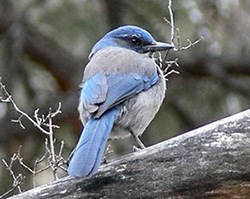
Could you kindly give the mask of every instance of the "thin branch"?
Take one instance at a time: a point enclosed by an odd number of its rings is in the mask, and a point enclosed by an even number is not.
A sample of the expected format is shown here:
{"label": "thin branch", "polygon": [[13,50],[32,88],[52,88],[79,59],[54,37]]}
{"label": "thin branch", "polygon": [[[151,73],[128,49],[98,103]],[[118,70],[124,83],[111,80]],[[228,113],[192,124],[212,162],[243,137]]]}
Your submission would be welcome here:
{"label": "thin branch", "polygon": [[182,44],[181,46],[180,32],[179,28],[176,29],[177,39],[177,49],[176,49],[178,52],[178,49],[181,49]]}
{"label": "thin branch", "polygon": [[169,0],[168,2],[168,6],[167,6],[168,8],[170,19],[169,23],[171,27],[171,37],[170,41],[173,46],[174,44],[175,35],[175,31],[174,18],[172,8],[172,0]]}
{"label": "thin branch", "polygon": [[[174,41],[177,36],[177,49],[175,46],[174,50],[175,51],[179,51],[186,50],[190,48],[199,43],[202,39],[203,38],[200,38],[193,42],[191,40],[187,39],[188,45],[184,46],[181,45],[180,36],[180,32],[179,28],[176,28],[176,34],[175,36],[175,32],[174,15],[172,9],[172,0],[168,0],[168,6],[167,6],[169,13],[170,20],[167,20],[167,18],[164,18],[166,22],[170,25],[171,29],[171,33],[170,42],[174,47]],[[167,53],[165,57],[163,60],[165,61],[167,56]]]}
{"label": "thin branch", "polygon": [[[7,191],[1,195],[0,194],[0,199],[6,198],[7,195],[8,197],[8,195],[16,190],[17,186],[12,186],[12,188]],[[20,184],[18,186],[22,183],[20,181]]]}
{"label": "thin branch", "polygon": [[27,165],[23,162],[23,158],[21,156],[21,151],[20,153],[22,145],[20,145],[18,149],[17,155],[17,159],[18,159],[20,165],[21,165],[26,169],[33,174],[35,173],[33,169],[32,169]]}
{"label": "thin branch", "polygon": [[194,46],[199,43],[202,39],[203,38],[198,38],[200,39],[196,40],[193,42],[188,39],[187,38],[188,45],[182,47],[181,45],[179,49],[178,47],[178,51],[186,50]]}
{"label": "thin branch", "polygon": [[21,175],[23,174],[18,174],[16,177],[14,171],[12,169],[13,162],[17,159],[17,155],[15,154],[14,154],[11,159],[11,162],[8,164],[3,158],[2,161],[4,164],[6,168],[10,173],[13,179],[12,187],[15,188],[12,190],[15,190],[17,188],[20,194],[22,191],[22,190],[20,186],[20,185],[23,181],[25,178],[26,177]]}
{"label": "thin branch", "polygon": [[[56,165],[55,153],[54,146],[54,142],[53,138],[54,140],[53,134],[52,119],[52,117],[50,117],[49,120],[49,130],[50,134],[49,135],[50,149],[52,162],[51,164],[51,168],[52,168],[55,180],[58,179],[56,171],[57,169],[55,165]],[[49,115],[51,115],[51,108],[50,111]]]}
{"label": "thin branch", "polygon": [[14,120],[15,119],[10,120],[14,123],[18,123],[21,127],[21,128],[25,129],[25,127],[22,123],[21,118],[22,120],[23,115],[19,115],[21,116],[19,118]]}
{"label": "thin branch", "polygon": [[[32,121],[32,124],[38,128],[41,132],[47,135],[49,135],[49,132],[44,129],[36,122],[31,118],[28,114],[21,110],[19,108],[15,102],[12,97],[6,89],[4,84],[0,81],[0,86],[1,88],[4,92],[7,97],[8,101],[9,102],[13,105],[14,109],[20,114],[27,118],[31,123]],[[4,101],[2,100],[1,100],[2,102]]]}
{"label": "thin branch", "polygon": [[[1,195],[0,194],[0,199],[6,198],[6,196],[7,196],[11,193],[15,191],[17,188],[20,189],[17,187],[21,187],[19,186],[24,182],[22,181],[26,178],[24,177],[23,177],[20,173],[17,177],[18,180],[14,183],[13,184],[11,189],[10,189],[6,192]],[[3,159],[4,164],[6,163]],[[20,191],[19,189],[19,193],[21,193]]]}
{"label": "thin branch", "polygon": [[164,74],[165,79],[168,80],[168,79],[166,78],[172,74],[180,74],[179,71],[173,70],[169,71],[168,73]]}

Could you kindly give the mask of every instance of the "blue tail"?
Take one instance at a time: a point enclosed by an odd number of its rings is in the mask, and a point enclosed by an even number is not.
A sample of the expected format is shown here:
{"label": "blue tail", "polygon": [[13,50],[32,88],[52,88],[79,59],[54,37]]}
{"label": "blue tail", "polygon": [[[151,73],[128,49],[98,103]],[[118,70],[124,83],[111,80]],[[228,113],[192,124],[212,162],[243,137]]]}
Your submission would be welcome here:
{"label": "blue tail", "polygon": [[104,153],[106,143],[118,114],[120,110],[117,106],[103,114],[100,118],[96,119],[91,119],[87,122],[81,135],[68,168],[68,173],[72,176],[76,176],[81,177],[96,173],[101,163],[102,157]]}

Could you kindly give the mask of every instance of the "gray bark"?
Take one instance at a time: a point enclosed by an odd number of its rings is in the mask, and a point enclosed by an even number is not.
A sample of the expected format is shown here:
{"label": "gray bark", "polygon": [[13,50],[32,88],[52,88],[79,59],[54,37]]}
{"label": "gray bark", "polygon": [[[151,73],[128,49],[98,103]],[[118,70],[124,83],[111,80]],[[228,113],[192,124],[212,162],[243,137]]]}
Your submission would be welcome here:
{"label": "gray bark", "polygon": [[84,178],[75,178],[67,177],[43,186],[28,191],[10,198],[14,198],[82,198],[193,198],[250,198],[250,109],[202,127],[184,134],[149,147],[145,149],[122,157],[101,167],[99,172],[92,176]]}

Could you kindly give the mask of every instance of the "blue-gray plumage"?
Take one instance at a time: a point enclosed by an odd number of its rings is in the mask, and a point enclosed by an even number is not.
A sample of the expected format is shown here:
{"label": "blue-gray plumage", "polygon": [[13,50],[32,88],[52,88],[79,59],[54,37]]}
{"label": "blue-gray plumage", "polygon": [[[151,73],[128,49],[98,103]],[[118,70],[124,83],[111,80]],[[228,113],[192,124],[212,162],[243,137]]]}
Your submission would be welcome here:
{"label": "blue-gray plumage", "polygon": [[166,43],[156,42],[152,36],[145,30],[135,26],[123,26],[108,33],[95,44],[89,56],[90,61],[85,68],[79,105],[78,109],[80,114],[80,118],[84,126],[84,129],[76,147],[68,168],[68,173],[73,176],[86,176],[97,172],[104,152],[106,143],[110,135],[114,137],[126,136],[132,134],[140,146],[144,147],[137,136],[141,135],[152,120],[159,109],[165,95],[166,86],[164,77],[160,69],[153,60],[145,53],[171,49],[173,46]]}

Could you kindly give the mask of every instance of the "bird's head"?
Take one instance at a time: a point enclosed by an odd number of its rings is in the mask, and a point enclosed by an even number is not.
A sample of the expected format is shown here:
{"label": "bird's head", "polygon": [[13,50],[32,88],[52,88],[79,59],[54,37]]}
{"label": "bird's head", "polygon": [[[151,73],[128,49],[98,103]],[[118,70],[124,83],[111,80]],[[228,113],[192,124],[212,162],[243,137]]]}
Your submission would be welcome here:
{"label": "bird's head", "polygon": [[172,49],[174,46],[170,44],[156,41],[155,40],[149,32],[139,27],[130,25],[125,25],[127,26],[122,26],[109,32],[102,37],[94,46],[89,56],[90,59],[97,51],[98,51],[107,47],[121,47],[136,51],[136,52],[141,53],[153,52],[158,51],[162,51],[170,49]]}

